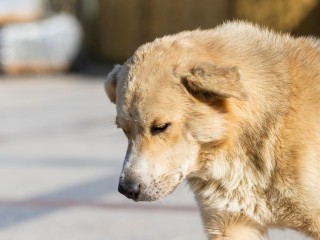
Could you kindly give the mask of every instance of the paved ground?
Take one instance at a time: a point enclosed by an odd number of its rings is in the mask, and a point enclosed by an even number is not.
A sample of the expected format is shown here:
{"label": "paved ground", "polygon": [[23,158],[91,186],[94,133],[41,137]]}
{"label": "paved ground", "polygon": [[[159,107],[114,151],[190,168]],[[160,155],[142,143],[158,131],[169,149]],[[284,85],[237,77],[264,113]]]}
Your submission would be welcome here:
{"label": "paved ground", "polygon": [[[146,203],[134,203],[117,193],[117,181],[126,147],[126,141],[120,132],[113,127],[114,115],[114,106],[108,103],[103,92],[102,79],[78,76],[56,76],[17,78],[2,77],[0,79],[0,240],[152,240],[206,240],[202,230],[200,218],[192,194],[188,190],[187,186],[183,186],[177,191],[165,200],[150,204]],[[292,240],[305,239],[291,231],[276,231],[270,231],[270,239]]]}

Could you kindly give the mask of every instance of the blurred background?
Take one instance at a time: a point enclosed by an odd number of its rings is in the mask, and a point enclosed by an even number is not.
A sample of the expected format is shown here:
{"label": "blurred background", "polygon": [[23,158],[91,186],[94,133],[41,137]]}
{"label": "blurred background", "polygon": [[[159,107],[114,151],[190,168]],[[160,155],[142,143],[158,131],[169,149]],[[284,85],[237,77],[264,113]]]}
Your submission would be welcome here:
{"label": "blurred background", "polygon": [[[132,54],[138,46],[157,37],[185,30],[211,28],[229,19],[244,19],[263,25],[280,32],[289,32],[295,35],[320,35],[320,5],[318,0],[119,0],[0,0],[0,240],[70,239],[75,240],[151,240],[170,239],[177,240],[206,239],[202,229],[200,217],[192,194],[185,184],[168,198],[154,203],[134,203],[117,193],[117,182],[126,148],[126,138],[114,127],[115,110],[105,96],[102,83],[115,63],[121,63]],[[285,228],[281,230],[273,229],[269,233],[270,240],[285,239],[295,240],[308,238]]]}

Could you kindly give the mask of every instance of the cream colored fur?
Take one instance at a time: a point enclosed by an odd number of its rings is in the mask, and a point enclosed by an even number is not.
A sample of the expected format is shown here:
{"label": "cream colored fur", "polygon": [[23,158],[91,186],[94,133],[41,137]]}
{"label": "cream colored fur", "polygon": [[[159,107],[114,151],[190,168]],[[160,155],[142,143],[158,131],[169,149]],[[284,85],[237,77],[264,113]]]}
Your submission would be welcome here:
{"label": "cream colored fur", "polygon": [[[320,240],[320,44],[319,40],[310,38],[294,38],[288,35],[280,35],[245,22],[229,22],[211,30],[188,31],[158,39],[140,47],[124,65],[115,67],[108,77],[105,87],[110,100],[117,105],[117,125],[124,130],[128,138],[128,149],[121,176],[120,182],[139,181],[140,185],[139,201],[149,201],[158,199],[170,193],[185,179],[189,182],[200,208],[208,239],[263,239],[267,228],[273,226],[290,227]],[[168,124],[165,130],[154,132],[166,124]]]}

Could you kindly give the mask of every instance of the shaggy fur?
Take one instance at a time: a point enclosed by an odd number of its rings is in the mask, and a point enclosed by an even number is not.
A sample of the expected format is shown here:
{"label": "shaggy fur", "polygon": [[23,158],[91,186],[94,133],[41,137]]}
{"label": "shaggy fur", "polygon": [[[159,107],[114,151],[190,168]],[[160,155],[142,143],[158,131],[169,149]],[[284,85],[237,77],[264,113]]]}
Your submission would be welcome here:
{"label": "shaggy fur", "polygon": [[128,184],[137,183],[140,191],[130,197],[137,201],[152,201],[168,195],[178,184],[187,179],[199,205],[208,239],[263,239],[268,227],[276,226],[293,228],[320,240],[320,40],[309,38],[294,38],[288,35],[280,35],[245,22],[229,22],[211,30],[189,31],[161,38],[140,47],[124,65],[117,65],[109,75],[105,85],[106,91],[111,101],[116,104],[117,114],[116,123],[127,135],[129,144],[120,179],[120,185],[128,188]]}

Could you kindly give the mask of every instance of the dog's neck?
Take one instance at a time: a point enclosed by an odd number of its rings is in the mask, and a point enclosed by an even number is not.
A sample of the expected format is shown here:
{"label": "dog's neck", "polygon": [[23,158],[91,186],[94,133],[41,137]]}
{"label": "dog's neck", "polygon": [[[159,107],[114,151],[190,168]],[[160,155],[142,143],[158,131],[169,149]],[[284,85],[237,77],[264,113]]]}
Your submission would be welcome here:
{"label": "dog's neck", "polygon": [[218,147],[214,144],[205,144],[202,149],[199,162],[202,162],[202,170],[192,174],[188,180],[191,188],[201,204],[200,208],[210,212],[209,208],[213,211],[224,210],[237,212],[243,211],[254,219],[259,222],[269,221],[272,217],[269,209],[267,205],[265,194],[272,184],[272,177],[275,170],[275,158],[274,154],[277,141],[277,136],[282,126],[281,115],[275,118],[265,113],[259,120],[259,122],[251,123],[241,122],[241,126],[238,127],[239,131],[236,137],[222,146]]}
{"label": "dog's neck", "polygon": [[238,149],[230,153],[218,152],[210,162],[207,162],[207,168],[198,174],[200,175],[189,178],[189,183],[191,188],[194,193],[197,200],[201,205],[199,206],[204,215],[210,215],[215,214],[220,211],[225,211],[238,213],[243,211],[258,222],[270,221],[272,217],[266,203],[264,194],[266,189],[270,186],[273,165],[271,157],[267,157],[262,155],[256,156],[255,153],[247,153],[247,150],[238,146]]}

